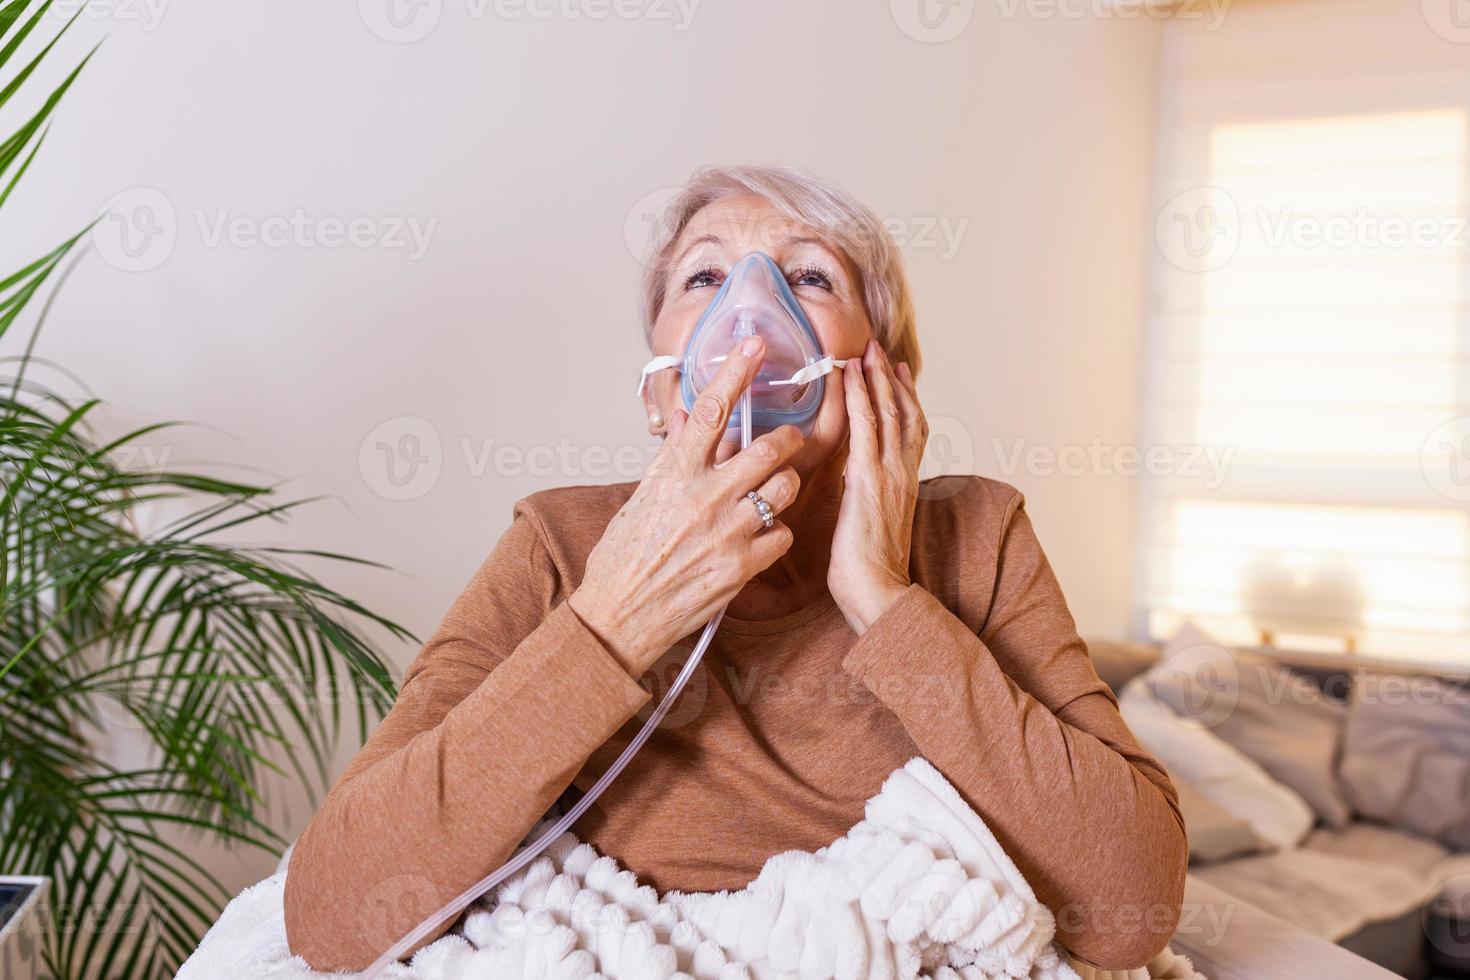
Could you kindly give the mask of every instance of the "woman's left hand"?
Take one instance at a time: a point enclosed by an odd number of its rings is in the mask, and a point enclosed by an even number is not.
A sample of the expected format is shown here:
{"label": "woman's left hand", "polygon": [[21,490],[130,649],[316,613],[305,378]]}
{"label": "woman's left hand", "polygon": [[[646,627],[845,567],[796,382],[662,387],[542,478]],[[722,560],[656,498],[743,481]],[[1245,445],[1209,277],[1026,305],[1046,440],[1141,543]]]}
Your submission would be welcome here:
{"label": "woman's left hand", "polygon": [[844,486],[827,578],[831,593],[854,631],[860,635],[908,588],[912,527],[919,486],[918,470],[929,429],[907,364],[900,364],[895,372],[881,346],[870,340],[862,358],[849,358],[842,374],[849,424],[849,453],[844,476]]}

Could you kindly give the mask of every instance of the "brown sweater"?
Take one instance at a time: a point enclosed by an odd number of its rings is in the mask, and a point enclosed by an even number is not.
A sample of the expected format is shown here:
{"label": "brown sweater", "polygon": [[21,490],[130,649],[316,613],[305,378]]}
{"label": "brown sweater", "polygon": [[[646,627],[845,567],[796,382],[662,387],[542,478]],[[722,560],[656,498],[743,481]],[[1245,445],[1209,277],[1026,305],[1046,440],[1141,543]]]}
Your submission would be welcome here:
{"label": "brown sweater", "polygon": [[[818,849],[849,830],[889,773],[916,754],[928,758],[980,814],[1058,920],[1059,938],[1078,956],[1106,968],[1139,967],[1165,944],[1177,923],[1188,856],[1176,795],[1163,768],[1137,745],[1092,664],[1014,488],[974,476],[925,482],[915,517],[910,589],[858,639],[830,597],[774,621],[725,620],[682,700],[623,774],[574,830],[659,890],[701,891],[742,887],[775,852]],[[413,663],[393,709],[335,786],[299,840],[289,866],[284,909],[291,948],[319,969],[361,969],[423,918],[499,865],[566,788],[588,788],[636,731],[651,701],[563,601],[582,578],[585,558],[633,484],[537,492],[516,505],[514,522]],[[692,636],[644,677],[661,695],[692,643]]]}

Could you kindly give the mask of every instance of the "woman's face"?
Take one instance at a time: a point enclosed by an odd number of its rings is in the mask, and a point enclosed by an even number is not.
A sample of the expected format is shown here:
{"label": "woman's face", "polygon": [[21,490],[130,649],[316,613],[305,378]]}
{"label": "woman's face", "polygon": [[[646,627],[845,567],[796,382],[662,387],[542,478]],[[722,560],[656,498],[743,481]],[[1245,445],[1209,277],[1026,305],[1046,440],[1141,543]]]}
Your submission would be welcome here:
{"label": "woman's face", "polygon": [[[872,331],[857,275],[844,254],[808,228],[791,220],[758,195],[727,196],[703,208],[689,221],[673,251],[662,309],[651,334],[654,353],[682,355],[697,321],[721,287],[729,270],[745,255],[756,250],[774,259],[814,328],[823,351],[838,359],[861,356]],[[828,377],[823,400],[804,445],[791,464],[805,477],[838,452],[846,442],[847,424],[840,370]],[[654,374],[645,397],[647,411],[666,420],[663,426],[650,425],[651,434],[662,434],[675,409],[683,409],[678,370]],[[717,456],[722,460],[738,450],[738,444],[726,439]]]}

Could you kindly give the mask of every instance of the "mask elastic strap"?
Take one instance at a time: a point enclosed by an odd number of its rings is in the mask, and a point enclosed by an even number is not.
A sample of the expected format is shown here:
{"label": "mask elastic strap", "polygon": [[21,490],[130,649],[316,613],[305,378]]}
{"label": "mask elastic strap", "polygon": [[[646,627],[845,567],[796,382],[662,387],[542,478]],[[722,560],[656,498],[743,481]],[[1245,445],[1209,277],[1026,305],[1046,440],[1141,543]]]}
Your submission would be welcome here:
{"label": "mask elastic strap", "polygon": [[844,368],[846,363],[846,359],[835,359],[830,355],[825,355],[820,359],[794,373],[790,378],[782,381],[770,381],[766,383],[770,386],[795,385],[804,385],[832,372],[836,368]]}
{"label": "mask elastic strap", "polygon": [[[767,382],[769,386],[800,385],[808,384],[838,368],[845,367],[846,359],[835,359],[830,355],[825,355],[820,359],[794,373],[789,379]],[[661,355],[653,358],[643,367],[637,392],[641,397],[650,375],[669,368],[678,368],[682,362],[681,358],[671,355]]]}
{"label": "mask elastic strap", "polygon": [[671,355],[660,355],[653,358],[643,367],[638,387],[637,394],[641,396],[647,384],[650,375],[666,369],[679,367],[682,362],[681,358]]}

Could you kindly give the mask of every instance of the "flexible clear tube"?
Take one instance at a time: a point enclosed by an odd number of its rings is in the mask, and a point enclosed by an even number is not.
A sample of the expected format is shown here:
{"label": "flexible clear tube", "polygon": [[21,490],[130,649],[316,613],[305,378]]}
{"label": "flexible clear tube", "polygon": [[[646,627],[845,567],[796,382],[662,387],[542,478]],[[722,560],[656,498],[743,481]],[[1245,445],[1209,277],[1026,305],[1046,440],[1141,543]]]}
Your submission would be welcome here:
{"label": "flexible clear tube", "polygon": [[[577,821],[617,777],[651,736],[673,705],[698,666],[727,610],[723,606],[707,624],[693,650],[663,698],[634,738],[600,778],[569,811],[538,839],[515,854],[503,865],[468,888],[416,927],[375,960],[361,975],[364,980],[372,980],[432,935],[442,924],[459,915],[477,899],[536,859]],[[742,448],[748,447],[752,439],[749,389],[742,394],[740,405]]]}

